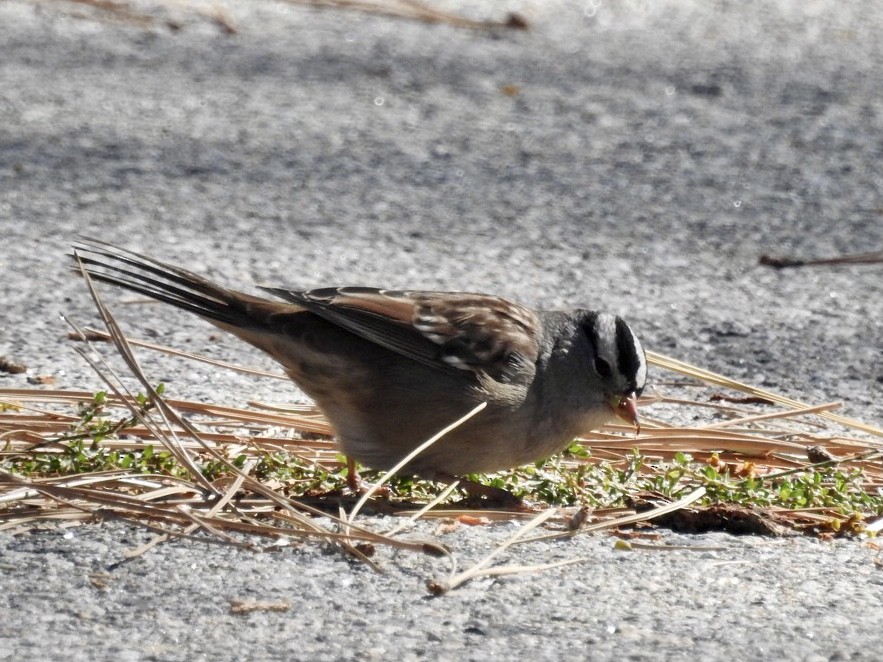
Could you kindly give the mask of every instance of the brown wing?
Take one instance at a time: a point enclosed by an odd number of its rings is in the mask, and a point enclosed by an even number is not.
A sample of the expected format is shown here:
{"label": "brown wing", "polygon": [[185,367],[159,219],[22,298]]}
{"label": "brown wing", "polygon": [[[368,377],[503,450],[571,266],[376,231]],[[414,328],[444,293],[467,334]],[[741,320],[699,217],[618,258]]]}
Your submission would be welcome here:
{"label": "brown wing", "polygon": [[537,358],[540,323],[535,313],[527,308],[500,298],[480,294],[382,290],[370,288],[349,287],[345,288],[328,288],[302,292],[273,288],[264,289],[360,336],[386,348],[431,366],[467,370],[485,374],[499,381],[510,381],[527,366],[532,367]]}

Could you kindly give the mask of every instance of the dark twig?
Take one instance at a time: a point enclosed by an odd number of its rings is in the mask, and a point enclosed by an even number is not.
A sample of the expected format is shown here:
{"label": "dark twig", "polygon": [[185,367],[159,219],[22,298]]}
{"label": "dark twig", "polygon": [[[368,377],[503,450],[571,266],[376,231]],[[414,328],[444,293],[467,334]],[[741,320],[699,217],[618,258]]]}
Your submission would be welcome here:
{"label": "dark twig", "polygon": [[759,264],[778,269],[808,266],[829,266],[859,264],[872,264],[883,263],[883,251],[870,252],[839,256],[830,258],[812,259],[807,260],[780,256],[773,256],[766,254],[760,255]]}

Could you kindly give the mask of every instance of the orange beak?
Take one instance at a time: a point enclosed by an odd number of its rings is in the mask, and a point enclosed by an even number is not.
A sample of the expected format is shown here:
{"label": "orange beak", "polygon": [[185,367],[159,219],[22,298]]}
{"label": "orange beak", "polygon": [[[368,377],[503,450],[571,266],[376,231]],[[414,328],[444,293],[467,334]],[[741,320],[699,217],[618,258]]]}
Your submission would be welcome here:
{"label": "orange beak", "polygon": [[637,411],[637,398],[634,392],[625,396],[617,396],[613,401],[613,409],[617,416],[630,423],[635,427],[636,436],[640,434],[640,424]]}

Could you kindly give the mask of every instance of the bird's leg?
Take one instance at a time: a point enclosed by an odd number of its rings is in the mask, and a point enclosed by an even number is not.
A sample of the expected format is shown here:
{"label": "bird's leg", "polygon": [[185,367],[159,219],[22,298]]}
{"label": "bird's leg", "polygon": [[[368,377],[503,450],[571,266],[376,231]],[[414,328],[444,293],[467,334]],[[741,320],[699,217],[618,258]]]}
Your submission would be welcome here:
{"label": "bird's leg", "polygon": [[[362,495],[371,488],[371,484],[364,481],[360,475],[356,466],[356,461],[347,455],[347,487],[354,495]],[[390,490],[385,484],[375,491],[375,495],[381,497],[386,497],[390,496]]]}
{"label": "bird's leg", "polygon": [[356,463],[354,459],[350,457],[347,457],[347,485],[351,492],[355,494],[358,494],[362,492],[362,480],[356,467]]}

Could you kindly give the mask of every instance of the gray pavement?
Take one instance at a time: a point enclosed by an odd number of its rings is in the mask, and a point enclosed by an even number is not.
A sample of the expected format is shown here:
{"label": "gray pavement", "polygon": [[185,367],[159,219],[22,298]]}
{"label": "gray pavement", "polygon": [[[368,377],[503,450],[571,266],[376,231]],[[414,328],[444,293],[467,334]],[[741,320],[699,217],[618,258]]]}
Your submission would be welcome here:
{"label": "gray pavement", "polygon": [[[756,264],[761,252],[816,257],[883,249],[883,41],[880,3],[798,2],[703,3],[689,0],[615,3],[523,2],[487,6],[519,9],[533,21],[532,32],[489,34],[267,2],[229,8],[240,34],[224,37],[212,25],[186,18],[180,33],[88,22],[23,2],[0,3],[0,352],[28,365],[32,375],[52,374],[61,388],[97,388],[99,383],[66,340],[60,312],[84,324],[98,321],[83,285],[69,274],[64,256],[78,234],[96,236],[176,262],[243,289],[262,283],[306,287],[351,284],[488,291],[542,307],[583,306],[621,312],[652,349],[811,402],[843,401],[845,415],[883,424],[883,267],[873,266],[772,271]],[[315,546],[263,555],[191,542],[167,544],[98,578],[147,534],[119,525],[101,524],[0,538],[0,659],[225,660],[504,658],[869,660],[880,658],[883,582],[873,547],[859,542],[664,535],[665,541],[717,550],[618,553],[605,535],[521,548],[507,560],[529,564],[585,555],[587,563],[532,576],[478,581],[444,598],[429,599],[422,583],[446,567],[438,561],[381,551],[382,576]],[[302,398],[293,387],[144,353],[144,370],[178,397],[241,405],[249,399],[283,402]],[[116,312],[134,335],[262,368],[273,364],[234,340],[214,340],[212,327],[174,311],[117,304]],[[466,565],[512,531],[509,525],[461,529],[443,537]],[[288,600],[292,611],[233,616],[228,599]],[[0,375],[0,387],[24,387],[28,375]]]}

